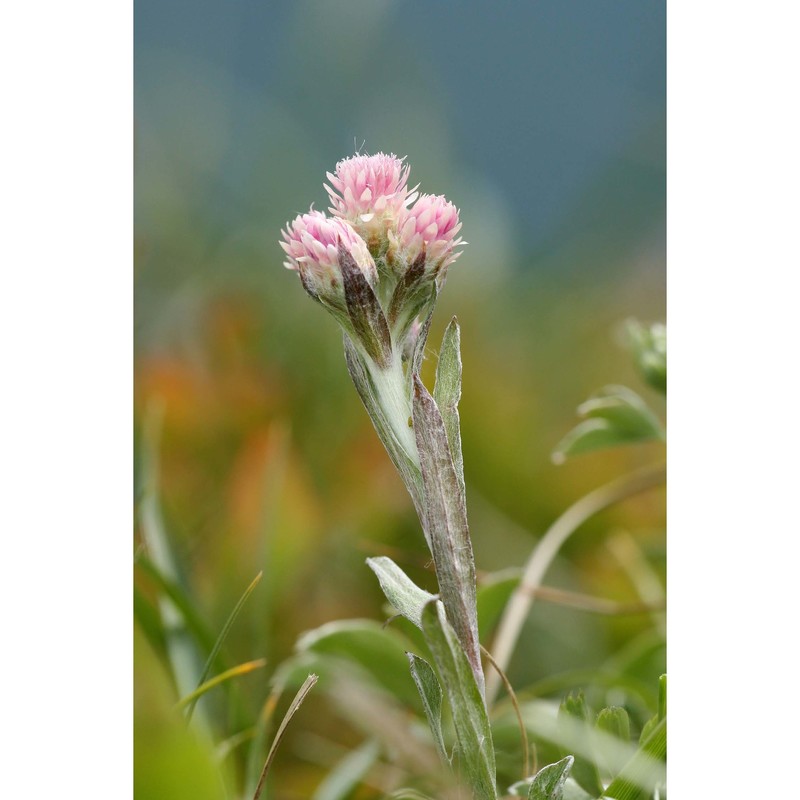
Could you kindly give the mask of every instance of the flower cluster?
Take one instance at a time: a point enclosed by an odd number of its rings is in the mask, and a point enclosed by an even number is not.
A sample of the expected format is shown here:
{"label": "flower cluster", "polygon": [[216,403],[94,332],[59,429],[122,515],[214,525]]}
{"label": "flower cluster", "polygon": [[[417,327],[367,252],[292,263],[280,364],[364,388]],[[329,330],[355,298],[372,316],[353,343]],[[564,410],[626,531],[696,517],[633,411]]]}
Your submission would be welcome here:
{"label": "flower cluster", "polygon": [[300,215],[282,231],[286,267],[297,272],[307,292],[333,312],[346,331],[369,352],[385,352],[387,331],[390,350],[401,352],[416,319],[430,313],[449,266],[456,260],[464,243],[458,235],[461,226],[458,209],[441,195],[418,194],[417,187],[408,188],[409,166],[395,156],[381,153],[369,156],[360,154],[339,162],[324,185],[330,200],[330,217],[316,210]]}

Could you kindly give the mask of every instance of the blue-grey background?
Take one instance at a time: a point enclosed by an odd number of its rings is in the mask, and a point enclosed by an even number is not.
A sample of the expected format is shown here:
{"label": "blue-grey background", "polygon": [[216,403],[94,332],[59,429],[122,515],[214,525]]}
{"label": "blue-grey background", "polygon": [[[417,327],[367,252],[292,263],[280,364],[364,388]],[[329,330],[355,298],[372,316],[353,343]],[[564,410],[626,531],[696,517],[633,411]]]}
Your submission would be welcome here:
{"label": "blue-grey background", "polygon": [[241,223],[242,216],[264,215],[265,222],[279,223],[314,199],[322,206],[318,175],[356,147],[408,155],[416,179],[436,191],[461,190],[455,200],[472,212],[492,215],[505,255],[529,268],[546,267],[563,247],[575,247],[576,237],[621,258],[639,245],[643,236],[663,237],[665,182],[665,3],[648,0],[551,0],[543,2],[427,2],[408,0],[173,0],[166,2],[139,0],[136,7],[136,115],[142,158],[152,137],[160,139],[173,166],[197,173],[197,201],[214,209],[223,228]]}

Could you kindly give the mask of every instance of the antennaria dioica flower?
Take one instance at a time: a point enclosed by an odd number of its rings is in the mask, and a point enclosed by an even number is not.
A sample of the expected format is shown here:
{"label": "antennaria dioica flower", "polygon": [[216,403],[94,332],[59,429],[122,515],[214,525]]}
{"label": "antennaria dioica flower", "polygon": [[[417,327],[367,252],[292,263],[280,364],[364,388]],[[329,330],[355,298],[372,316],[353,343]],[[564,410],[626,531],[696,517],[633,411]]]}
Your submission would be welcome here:
{"label": "antennaria dioica flower", "polygon": [[[421,590],[388,558],[367,559],[390,602],[423,631],[455,721],[461,770],[477,798],[496,798],[495,756],[484,696],[485,688],[477,626],[475,566],[467,522],[458,412],[461,389],[460,331],[455,317],[447,328],[439,355],[434,391],[429,393],[419,375],[433,310],[451,264],[459,257],[463,243],[458,209],[442,195],[422,194],[408,187],[410,167],[395,155],[357,155],[339,162],[325,185],[331,204],[329,217],[315,210],[299,216],[282,231],[287,268],[297,271],[306,292],[332,314],[344,331],[345,355],[349,373],[380,437],[412,497],[432,556],[439,585],[439,598]],[[412,658],[412,672],[427,709],[431,683],[420,678],[425,669],[422,659]],[[441,737],[438,720],[429,718],[434,737]]]}

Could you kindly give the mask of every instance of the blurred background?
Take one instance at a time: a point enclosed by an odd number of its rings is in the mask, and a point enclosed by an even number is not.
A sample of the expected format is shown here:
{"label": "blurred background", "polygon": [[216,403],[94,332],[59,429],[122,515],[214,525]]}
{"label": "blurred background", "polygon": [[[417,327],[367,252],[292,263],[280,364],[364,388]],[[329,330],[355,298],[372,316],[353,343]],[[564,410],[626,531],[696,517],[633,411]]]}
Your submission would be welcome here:
{"label": "blurred background", "polygon": [[[137,0],[135,14],[135,332],[137,483],[137,553],[142,549],[140,503],[150,485],[181,585],[209,630],[218,632],[244,589],[261,569],[265,575],[224,645],[229,664],[265,657],[267,668],[239,679],[240,706],[225,713],[231,737],[256,720],[269,693],[270,676],[305,631],[339,618],[386,619],[382,595],[364,560],[368,555],[389,554],[427,589],[435,586],[418,520],[347,376],[338,327],[303,292],[295,274],[281,268],[280,228],[312,203],[325,210],[324,173],[356,150],[407,155],[412,182],[459,205],[467,248],[451,272],[436,313],[429,345],[434,352],[448,319],[456,313],[462,325],[464,378],[461,412],[468,505],[477,564],[482,575],[522,565],[545,528],[581,494],[639,465],[664,457],[660,446],[634,447],[578,457],[556,468],[549,453],[576,420],[575,407],[607,382],[629,384],[663,414],[663,403],[637,376],[619,331],[625,318],[665,319],[665,3],[650,0],[432,3],[415,0]],[[575,535],[545,580],[546,585],[629,603],[639,598],[624,552],[645,560],[653,576],[664,581],[664,494],[652,492],[600,514]],[[200,745],[182,739],[169,710],[176,697],[158,641],[136,628],[137,797],[220,797]],[[519,689],[551,676],[591,672],[658,626],[649,615],[603,616],[543,602],[535,605],[508,674]],[[271,798],[311,797],[329,765],[361,740],[333,702],[323,692],[312,696],[293,723],[273,769]],[[652,684],[665,668],[663,643],[631,665],[631,678]],[[136,570],[137,603],[156,607],[154,581]],[[231,785],[246,768],[238,742],[229,742]]]}

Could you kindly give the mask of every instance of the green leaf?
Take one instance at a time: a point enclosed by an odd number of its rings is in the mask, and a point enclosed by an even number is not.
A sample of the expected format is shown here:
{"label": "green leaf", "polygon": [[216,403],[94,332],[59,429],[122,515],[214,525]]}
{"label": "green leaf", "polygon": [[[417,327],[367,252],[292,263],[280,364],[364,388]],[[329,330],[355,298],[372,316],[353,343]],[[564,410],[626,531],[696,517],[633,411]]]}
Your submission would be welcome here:
{"label": "green leaf", "polygon": [[299,653],[310,652],[322,657],[335,659],[341,663],[349,663],[371,676],[373,680],[407,705],[418,707],[417,691],[408,677],[406,652],[410,649],[410,642],[393,628],[385,628],[371,620],[343,620],[331,622],[301,635],[295,647]]}
{"label": "green leaf", "polygon": [[572,756],[567,756],[559,762],[546,766],[536,774],[532,782],[527,796],[529,800],[562,800],[564,785],[575,760]]}
{"label": "green leaf", "polygon": [[[575,759],[573,767],[573,776],[578,784],[593,796],[599,796],[602,792],[602,786],[597,767],[593,759],[578,755]],[[588,730],[589,726],[589,712],[583,692],[579,691],[576,695],[571,693],[562,701],[559,711],[559,721],[565,717],[580,721]]]}
{"label": "green leaf", "polygon": [[433,800],[429,796],[417,791],[417,790],[405,788],[397,791],[388,796],[388,800]]}
{"label": "green leaf", "polygon": [[376,762],[380,753],[380,745],[373,739],[368,739],[359,747],[346,755],[326,776],[317,788],[311,800],[346,800],[358,786]]}
{"label": "green leaf", "polygon": [[667,737],[667,723],[665,717],[657,723],[636,753],[607,788],[604,796],[616,800],[649,800],[655,788],[663,783],[663,770],[655,768],[666,760]]}
{"label": "green leaf", "polygon": [[447,757],[442,730],[442,719],[441,721],[443,695],[441,686],[432,667],[423,659],[412,653],[407,653],[412,677],[421,697],[425,713],[438,751],[444,763],[449,765],[450,761]]}
{"label": "green leaf", "polygon": [[626,327],[629,341],[638,367],[644,379],[652,386],[663,393],[667,393],[667,354],[666,327],[662,324],[657,323],[647,326],[635,320],[629,320]]}
{"label": "green leaf", "polygon": [[417,586],[390,558],[381,556],[366,559],[367,564],[377,576],[384,594],[391,605],[401,614],[421,629],[421,615],[423,607],[435,596]]}
{"label": "green leaf", "polygon": [[414,381],[413,419],[423,483],[424,511],[423,522],[433,557],[442,601],[471,667],[481,694],[484,690],[484,679],[480,656],[477,622],[475,565],[467,521],[465,500],[451,454],[443,420],[435,401],[416,375]]}
{"label": "green leaf", "polygon": [[667,675],[661,675],[659,679],[658,709],[656,714],[645,723],[642,730],[639,741],[641,745],[650,737],[658,725],[666,716],[666,709]]}
{"label": "green leaf", "polygon": [[433,398],[441,414],[444,424],[455,470],[460,483],[462,496],[465,496],[463,463],[458,406],[461,395],[462,367],[460,351],[460,328],[456,317],[453,317],[445,331],[441,347],[439,352]]}
{"label": "green leaf", "polygon": [[[234,793],[232,776],[226,766],[217,763],[210,737],[200,733],[195,727],[187,727],[182,715],[174,711],[174,685],[166,663],[154,652],[138,624],[134,627],[133,646],[133,742],[135,754],[132,795],[140,800],[223,800]],[[117,794],[112,790],[108,796]]]}
{"label": "green leaf", "polygon": [[552,457],[555,463],[562,463],[567,457],[611,447],[663,438],[664,434],[658,419],[645,403],[636,393],[624,386],[610,385],[602,389],[578,408],[578,413],[586,418],[568,433],[555,448]]}
{"label": "green leaf", "polygon": [[470,665],[454,631],[447,619],[443,605],[438,601],[432,601],[423,609],[422,620],[423,631],[432,654],[449,702],[458,744],[459,758],[467,780],[477,800],[496,800],[496,765],[491,730],[483,698]]}

